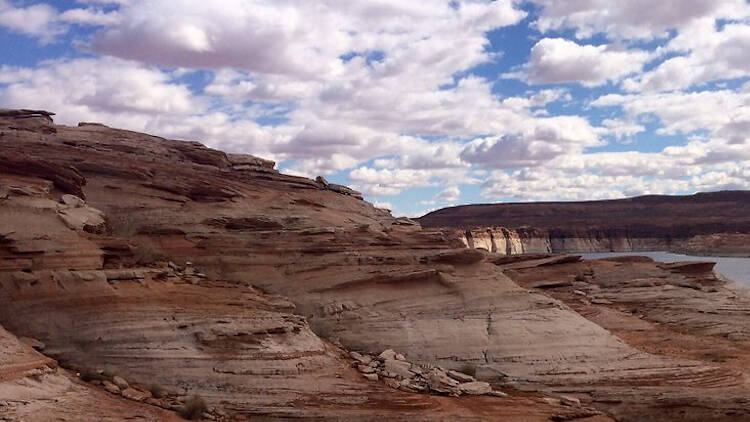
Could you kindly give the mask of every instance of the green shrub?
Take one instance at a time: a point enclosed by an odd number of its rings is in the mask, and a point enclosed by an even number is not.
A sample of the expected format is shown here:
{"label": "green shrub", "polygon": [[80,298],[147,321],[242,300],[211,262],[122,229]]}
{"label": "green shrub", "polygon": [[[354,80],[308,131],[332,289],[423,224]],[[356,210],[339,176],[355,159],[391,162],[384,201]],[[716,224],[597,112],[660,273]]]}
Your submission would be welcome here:
{"label": "green shrub", "polygon": [[179,413],[182,418],[189,420],[199,420],[202,418],[202,414],[208,409],[205,402],[200,396],[194,395],[188,399],[182,407]]}
{"label": "green shrub", "polygon": [[85,382],[98,381],[102,381],[106,379],[107,378],[97,372],[92,370],[82,370],[80,373],[80,379],[84,381]]}
{"label": "green shrub", "polygon": [[141,244],[136,245],[136,248],[134,252],[134,257],[136,264],[141,265],[151,265],[159,261],[163,261],[166,257],[149,245],[141,243]]}
{"label": "green shrub", "polygon": [[467,375],[469,375],[473,377],[477,377],[476,376],[477,369],[475,365],[467,363],[468,364],[463,365],[458,371]]}
{"label": "green shrub", "polygon": [[150,387],[150,392],[154,398],[160,399],[166,396],[167,395],[167,391],[165,388],[158,384],[152,384]]}

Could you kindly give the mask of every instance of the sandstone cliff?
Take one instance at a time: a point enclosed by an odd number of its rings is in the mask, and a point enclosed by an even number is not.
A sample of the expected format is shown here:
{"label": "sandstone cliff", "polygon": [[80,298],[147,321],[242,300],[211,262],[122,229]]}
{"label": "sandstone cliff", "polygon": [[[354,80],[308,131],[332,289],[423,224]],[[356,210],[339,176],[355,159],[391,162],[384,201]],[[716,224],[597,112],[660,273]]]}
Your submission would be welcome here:
{"label": "sandstone cliff", "polygon": [[[620,200],[558,203],[515,203],[459,206],[435,211],[417,219],[424,227],[447,227],[456,229],[456,233],[469,246],[507,254],[518,253],[558,252],[563,253],[594,252],[649,251],[657,250],[706,255],[750,255],[750,191],[727,191],[711,193],[701,193],[690,196],[647,196]],[[510,240],[514,247],[502,247]]]}
{"label": "sandstone cliff", "polygon": [[[42,379],[38,388],[52,388],[55,379],[69,380],[82,395],[73,408],[82,413],[108,389],[107,401],[137,414],[147,402],[150,420],[169,420],[158,406],[174,409],[195,393],[207,401],[207,417],[330,420],[490,420],[525,421],[564,420],[609,421],[596,407],[624,421],[662,420],[724,420],[729,411],[748,419],[741,400],[749,393],[743,372],[727,372],[712,362],[635,347],[539,286],[524,285],[524,262],[505,265],[494,255],[466,248],[451,230],[423,229],[411,220],[395,217],[363,201],[358,193],[342,186],[280,174],[271,162],[250,156],[230,156],[194,142],[180,142],[88,123],[73,127],[54,125],[48,114],[37,112],[0,113],[0,322],[11,335],[44,343],[43,353],[70,370],[50,367],[55,378]],[[414,390],[411,385],[363,377],[347,351],[376,355],[389,348],[413,362],[409,374],[434,366],[476,373],[477,378],[509,393],[510,397],[453,397]],[[54,403],[41,410],[19,390],[1,385],[0,416],[15,420],[45,420],[55,413]],[[490,238],[488,248],[512,253],[524,248],[522,232]],[[117,375],[131,386],[113,386],[114,377],[85,384],[70,377],[93,369]],[[571,259],[551,258],[528,267],[563,265],[561,277],[573,279],[581,268],[564,267]],[[165,400],[153,400],[127,390],[145,393],[154,382],[170,392]],[[742,304],[733,329],[744,333],[747,315]],[[710,314],[694,314],[693,326],[711,325]],[[11,382],[36,383],[34,374],[20,373]],[[699,396],[700,419],[683,417],[695,404]],[[672,285],[696,284],[678,274]],[[743,302],[745,293],[732,293]]]}

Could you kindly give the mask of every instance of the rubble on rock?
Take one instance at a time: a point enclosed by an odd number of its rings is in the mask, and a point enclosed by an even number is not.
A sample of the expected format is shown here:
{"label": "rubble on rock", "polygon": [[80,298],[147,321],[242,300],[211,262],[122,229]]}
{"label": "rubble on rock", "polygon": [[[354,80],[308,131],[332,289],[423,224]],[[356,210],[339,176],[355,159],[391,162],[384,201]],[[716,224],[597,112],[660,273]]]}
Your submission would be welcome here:
{"label": "rubble on rock", "polygon": [[473,395],[489,395],[497,397],[508,397],[505,393],[492,389],[489,383],[477,381],[474,377],[454,370],[447,370],[438,366],[413,363],[406,360],[405,356],[399,354],[388,348],[376,357],[356,352],[350,352],[350,356],[354,361],[354,365],[365,378],[374,381],[383,380],[392,388],[410,392],[427,392],[457,396],[464,394]]}

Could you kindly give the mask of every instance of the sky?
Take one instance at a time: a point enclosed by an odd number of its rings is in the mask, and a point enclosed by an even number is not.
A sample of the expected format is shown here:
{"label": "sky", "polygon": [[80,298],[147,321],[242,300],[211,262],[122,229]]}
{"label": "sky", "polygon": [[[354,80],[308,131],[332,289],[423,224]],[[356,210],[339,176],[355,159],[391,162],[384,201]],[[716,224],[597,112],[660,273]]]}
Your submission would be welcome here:
{"label": "sky", "polygon": [[176,139],[197,140],[213,148],[275,159],[283,172],[311,177],[319,175],[362,191],[366,199],[399,215],[418,216],[432,210],[457,204],[554,200],[569,201],[750,188],[750,3],[746,0],[497,0],[178,0],[64,0],[56,1],[0,0],[0,108],[42,108],[55,112],[58,125],[92,121]]}

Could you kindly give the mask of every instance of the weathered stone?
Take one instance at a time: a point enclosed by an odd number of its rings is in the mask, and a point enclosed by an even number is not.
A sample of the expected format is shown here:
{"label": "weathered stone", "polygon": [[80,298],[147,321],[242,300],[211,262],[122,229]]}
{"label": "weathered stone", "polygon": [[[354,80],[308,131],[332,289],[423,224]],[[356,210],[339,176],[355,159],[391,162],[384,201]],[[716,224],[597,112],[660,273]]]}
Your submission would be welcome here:
{"label": "weathered stone", "polygon": [[384,351],[377,357],[381,360],[395,360],[396,354],[397,353],[390,349],[388,349]]}
{"label": "weathered stone", "polygon": [[462,393],[470,395],[482,395],[489,394],[492,390],[490,384],[486,382],[475,381],[473,382],[467,382],[459,384],[458,388]]}
{"label": "weathered stone", "polygon": [[459,395],[460,391],[458,388],[459,382],[449,377],[442,371],[434,368],[426,377],[430,389],[437,392],[453,395]]}
{"label": "weathered stone", "polygon": [[123,378],[119,376],[114,376],[116,377],[113,377],[112,381],[116,386],[122,390],[126,389],[129,387],[129,383]]}
{"label": "weathered stone", "polygon": [[120,394],[120,388],[112,382],[106,380],[104,381],[103,382],[103,386],[105,390],[113,394]]}
{"label": "weathered stone", "polygon": [[581,404],[580,400],[578,398],[571,396],[560,396],[560,401],[562,405],[567,406],[580,406]]}
{"label": "weathered stone", "polygon": [[357,352],[353,351],[349,353],[351,358],[355,360],[360,363],[367,365],[371,363],[372,361],[372,357],[365,355],[363,355]]}
{"label": "weathered stone", "polygon": [[465,382],[463,383],[475,381],[475,378],[469,375],[454,370],[450,370],[446,372],[448,376],[460,382]]}
{"label": "weathered stone", "polygon": [[85,206],[85,202],[80,198],[74,195],[68,194],[63,194],[61,197],[61,202],[66,205],[76,208]]}
{"label": "weathered stone", "polygon": [[369,380],[374,381],[378,381],[379,379],[378,375],[374,373],[362,373],[363,377],[367,378]]}
{"label": "weathered stone", "polygon": [[399,361],[394,359],[388,359],[384,361],[384,367],[387,372],[395,375],[401,378],[408,378],[413,375],[410,370],[411,366],[411,363],[403,361]]}
{"label": "weathered stone", "polygon": [[362,373],[374,373],[375,371],[376,370],[368,365],[365,365],[361,364],[357,366],[357,369]]}
{"label": "weathered stone", "polygon": [[125,398],[130,400],[139,401],[143,401],[151,397],[151,394],[148,392],[141,391],[131,387],[121,390],[121,395]]}

